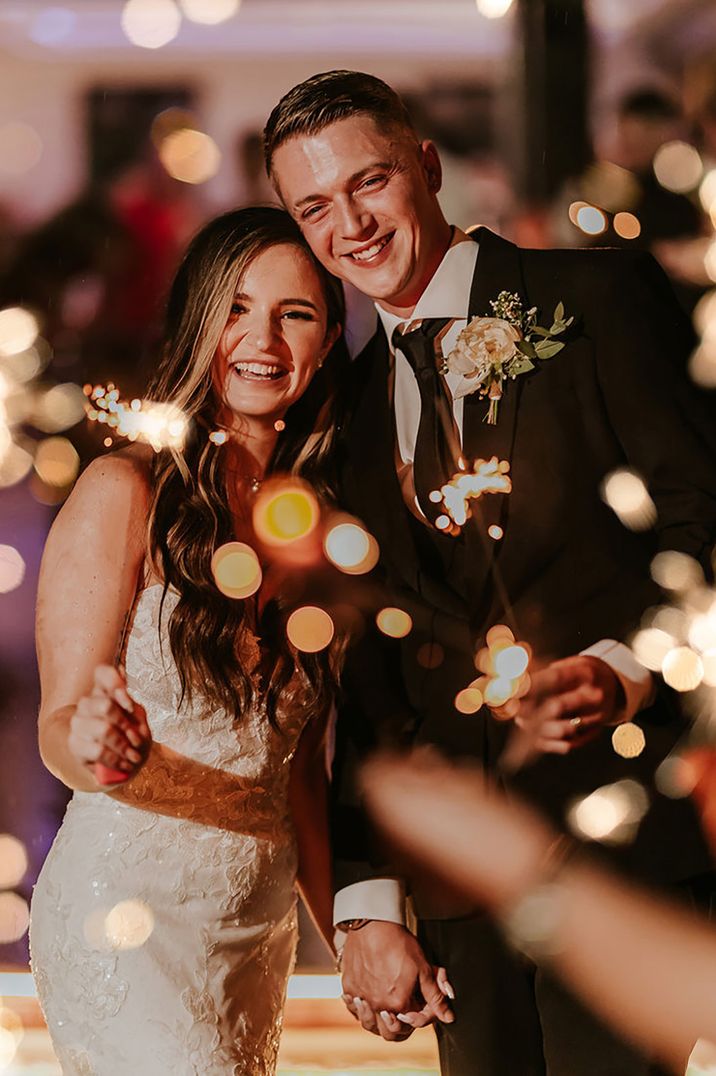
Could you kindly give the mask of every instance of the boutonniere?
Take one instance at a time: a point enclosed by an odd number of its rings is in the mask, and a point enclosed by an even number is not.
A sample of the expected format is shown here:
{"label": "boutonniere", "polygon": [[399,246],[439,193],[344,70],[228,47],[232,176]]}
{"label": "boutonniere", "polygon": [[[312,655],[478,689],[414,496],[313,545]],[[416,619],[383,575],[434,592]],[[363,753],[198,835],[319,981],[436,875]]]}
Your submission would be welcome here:
{"label": "boutonniere", "polygon": [[521,297],[516,293],[501,291],[496,300],[490,301],[494,316],[478,316],[469,321],[460,333],[454,347],[445,360],[442,371],[460,374],[462,379],[452,391],[454,400],[478,391],[481,397],[490,399],[485,421],[489,424],[496,424],[499,401],[503,397],[503,382],[535,369],[537,363],[553,357],[565,346],[565,342],[558,339],[574,321],[573,317],[565,318],[563,302],[557,304],[550,329],[537,325],[537,307],[525,311]]}

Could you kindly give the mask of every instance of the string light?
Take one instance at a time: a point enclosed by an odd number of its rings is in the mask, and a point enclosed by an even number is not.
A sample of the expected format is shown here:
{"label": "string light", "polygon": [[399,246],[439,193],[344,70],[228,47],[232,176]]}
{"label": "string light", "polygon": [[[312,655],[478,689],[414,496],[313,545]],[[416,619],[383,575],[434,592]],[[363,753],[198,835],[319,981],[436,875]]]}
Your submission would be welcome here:
{"label": "string light", "polygon": [[36,316],[29,311],[21,307],[10,307],[0,310],[0,356],[5,357],[11,356],[25,352],[33,346],[39,334],[39,326]]}
{"label": "string light", "polygon": [[28,930],[30,918],[28,905],[26,900],[16,893],[9,891],[0,893],[0,944],[8,944],[20,940]]}
{"label": "string light", "polygon": [[509,11],[512,6],[513,0],[476,0],[477,9],[480,14],[488,18],[493,19],[504,17]]}

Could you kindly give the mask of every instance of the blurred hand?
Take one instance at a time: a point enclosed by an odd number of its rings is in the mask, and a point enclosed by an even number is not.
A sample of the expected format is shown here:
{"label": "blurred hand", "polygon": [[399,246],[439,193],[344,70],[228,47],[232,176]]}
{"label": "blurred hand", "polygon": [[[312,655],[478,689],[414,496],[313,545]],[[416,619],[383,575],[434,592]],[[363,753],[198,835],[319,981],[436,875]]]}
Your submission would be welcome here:
{"label": "blurred hand", "polygon": [[530,688],[523,698],[508,703],[501,716],[514,718],[516,729],[501,760],[506,770],[516,770],[542,753],[566,754],[574,749],[585,745],[596,737],[603,726],[614,722],[625,703],[622,685],[613,669],[601,659],[593,656],[579,655],[556,661],[531,674]]}
{"label": "blurred hand", "polygon": [[102,665],[95,669],[92,693],[81,698],[70,721],[68,748],[75,758],[84,765],[95,769],[96,777],[101,784],[112,783],[99,767],[115,772],[117,781],[131,777],[139,770],[146,759],[151,743],[151,735],[143,708],[128,695],[124,673],[112,666]]}
{"label": "blurred hand", "polygon": [[[404,927],[398,924],[375,920],[348,934],[343,952],[342,968],[343,1000],[365,1029],[392,1041],[407,1038],[416,1027],[425,1026],[437,1019],[448,1024],[455,1019],[444,994],[452,993],[445,977],[444,969],[435,970],[427,960],[416,938]],[[446,991],[440,988],[438,977]]]}
{"label": "blurred hand", "polygon": [[392,844],[407,854],[412,861],[427,866],[430,872],[473,900],[490,909],[498,908],[518,898],[541,874],[543,864],[558,835],[531,811],[505,796],[480,769],[474,766],[450,763],[426,751],[417,751],[410,757],[377,756],[363,767],[363,785],[368,808]]}

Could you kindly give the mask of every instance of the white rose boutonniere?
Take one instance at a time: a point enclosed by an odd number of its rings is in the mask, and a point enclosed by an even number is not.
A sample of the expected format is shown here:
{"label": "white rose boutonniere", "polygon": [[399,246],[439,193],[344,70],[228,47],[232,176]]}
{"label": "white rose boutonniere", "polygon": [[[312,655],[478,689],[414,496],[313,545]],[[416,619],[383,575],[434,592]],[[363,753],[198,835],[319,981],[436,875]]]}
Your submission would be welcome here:
{"label": "white rose boutonniere", "polygon": [[554,313],[552,326],[548,329],[537,325],[537,308],[524,311],[522,300],[518,294],[504,291],[490,303],[494,316],[481,316],[472,319],[459,334],[455,346],[445,360],[443,371],[460,375],[460,380],[453,390],[453,398],[458,399],[475,392],[490,400],[485,422],[496,425],[498,404],[503,394],[503,383],[508,378],[512,379],[535,368],[537,362],[551,358],[565,346],[564,341],[556,339],[573,323],[573,316],[565,320],[563,303],[559,303]]}

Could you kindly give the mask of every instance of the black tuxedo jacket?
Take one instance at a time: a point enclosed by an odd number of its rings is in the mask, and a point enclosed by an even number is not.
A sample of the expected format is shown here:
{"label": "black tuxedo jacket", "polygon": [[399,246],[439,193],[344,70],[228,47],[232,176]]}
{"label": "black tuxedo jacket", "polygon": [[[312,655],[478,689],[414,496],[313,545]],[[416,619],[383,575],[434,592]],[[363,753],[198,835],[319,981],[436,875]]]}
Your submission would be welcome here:
{"label": "black tuxedo jacket", "polygon": [[[530,643],[539,661],[573,655],[600,639],[625,640],[660,594],[650,576],[650,563],[657,550],[677,549],[699,559],[708,574],[716,532],[716,439],[710,403],[690,385],[685,368],[695,340],[663,274],[649,254],[615,251],[524,251],[483,228],[473,236],[480,244],[468,316],[485,315],[501,290],[517,292],[547,326],[559,300],[575,321],[563,351],[506,385],[496,427],[483,422],[487,404],[475,394],[465,397],[462,453],[468,461],[494,456],[511,461],[512,494],[482,497],[461,539],[439,539],[463,543],[458,556],[432,556],[426,542],[434,541],[405,508],[396,473],[394,419],[389,392],[389,350],[382,327],[352,366],[351,413],[344,427],[340,485],[343,503],[361,518],[378,540],[390,600],[411,613],[415,628],[401,644],[363,640],[349,661],[336,758],[335,845],[339,886],[381,872],[360,817],[353,772],[354,761],[397,725],[409,739],[434,743],[449,754],[474,757],[490,768],[502,748],[505,730],[484,707],[478,715],[463,716],[454,709],[454,694],[476,676],[472,657],[490,625],[503,622],[509,603],[521,638]],[[519,777],[520,789],[558,819],[572,798],[627,775],[651,785],[654,769],[686,729],[674,700],[662,687],[654,705],[638,717],[648,741],[642,757],[628,762],[615,754],[608,729],[593,743],[566,757],[546,756]],[[637,874],[665,881],[689,877],[708,869],[710,861],[689,805],[654,796],[654,805],[625,857]],[[654,529],[638,534],[625,529],[600,495],[600,483],[609,472],[626,465],[643,476],[659,513]],[[504,537],[497,543],[486,535],[493,522],[503,527]]]}

